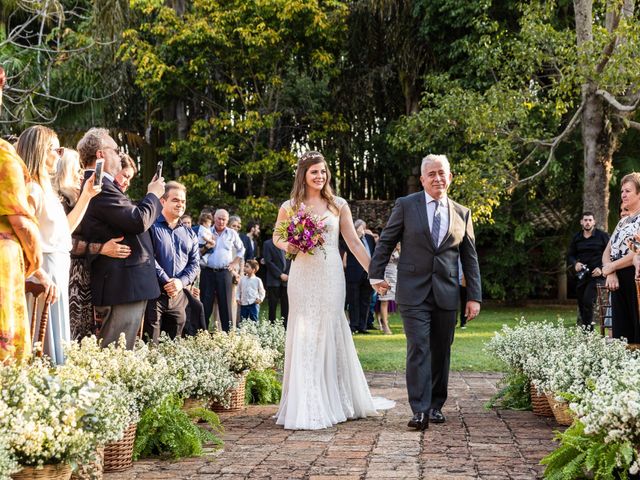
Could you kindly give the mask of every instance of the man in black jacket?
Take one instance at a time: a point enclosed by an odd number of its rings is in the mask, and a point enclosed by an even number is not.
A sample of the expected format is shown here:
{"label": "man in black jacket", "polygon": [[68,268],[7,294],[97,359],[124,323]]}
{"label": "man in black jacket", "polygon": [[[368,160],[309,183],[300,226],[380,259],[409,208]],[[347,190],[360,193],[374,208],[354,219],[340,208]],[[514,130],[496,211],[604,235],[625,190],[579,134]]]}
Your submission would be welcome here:
{"label": "man in black jacket", "polygon": [[269,320],[275,323],[277,305],[280,304],[280,312],[281,316],[284,320],[284,325],[286,329],[288,314],[288,301],[287,284],[291,261],[285,258],[285,252],[274,245],[272,238],[264,242],[264,262],[266,269],[266,279],[265,286],[269,308]]}
{"label": "man in black jacket", "polygon": [[122,258],[114,258],[102,255],[89,258],[90,264],[92,300],[97,321],[102,324],[99,335],[103,347],[117,340],[122,332],[126,335],[127,348],[132,349],[143,319],[147,300],[154,299],[161,295],[157,281],[149,281],[156,276],[152,243],[148,230],[160,214],[162,207],[159,199],[164,193],[164,180],[154,178],[148,187],[148,194],[136,205],[114,184],[114,178],[121,169],[121,161],[118,146],[106,129],[91,128],[77,144],[82,163],[86,166],[85,179],[93,173],[97,159],[104,159],[104,173],[101,193],[92,199],[80,226],[82,236],[91,242],[103,243],[114,237],[124,237],[121,243],[130,247],[130,255],[123,254]]}
{"label": "man in black jacket", "polygon": [[[367,322],[373,290],[369,282],[367,273],[362,267],[350,250],[343,245],[342,248],[346,253],[345,277],[346,283],[346,300],[348,304],[350,327],[353,333],[358,333],[367,334]],[[353,223],[358,236],[371,257],[375,249],[375,240],[373,236],[365,233],[366,228],[366,224],[362,219],[358,219]]]}
{"label": "man in black jacket", "polygon": [[574,235],[568,250],[567,263],[574,272],[577,280],[576,291],[579,313],[578,324],[592,331],[593,327],[593,316],[594,304],[597,293],[597,287],[598,283],[604,283],[605,279],[602,275],[602,255],[609,242],[609,235],[605,232],[596,228],[594,216],[591,212],[583,212],[580,223],[583,230]]}

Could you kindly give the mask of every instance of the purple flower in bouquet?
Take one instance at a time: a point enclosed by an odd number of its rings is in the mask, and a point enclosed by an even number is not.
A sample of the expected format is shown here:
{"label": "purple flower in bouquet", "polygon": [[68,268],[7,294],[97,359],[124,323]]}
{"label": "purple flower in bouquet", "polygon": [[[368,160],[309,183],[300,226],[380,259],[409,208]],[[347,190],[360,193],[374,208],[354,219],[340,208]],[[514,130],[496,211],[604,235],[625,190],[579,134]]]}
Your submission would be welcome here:
{"label": "purple flower in bouquet", "polygon": [[[318,248],[324,252],[323,246],[325,241],[326,226],[325,219],[314,214],[302,203],[297,212],[290,210],[288,219],[277,224],[275,230],[281,240],[285,241],[294,246],[301,252],[313,255],[315,250]],[[287,253],[286,258],[295,260],[296,254]]]}

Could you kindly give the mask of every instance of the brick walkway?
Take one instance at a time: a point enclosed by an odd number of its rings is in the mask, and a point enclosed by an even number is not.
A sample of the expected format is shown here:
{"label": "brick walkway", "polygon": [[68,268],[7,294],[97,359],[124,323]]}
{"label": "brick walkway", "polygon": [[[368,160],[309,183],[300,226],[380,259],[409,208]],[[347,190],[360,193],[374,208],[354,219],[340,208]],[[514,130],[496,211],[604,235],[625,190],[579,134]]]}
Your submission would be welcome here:
{"label": "brick walkway", "polygon": [[249,407],[240,414],[221,416],[225,431],[223,449],[198,458],[175,462],[148,460],[136,462],[132,471],[105,475],[105,480],[136,479],[278,479],[343,480],[370,479],[483,480],[530,480],[542,477],[538,461],[553,449],[553,429],[559,427],[550,419],[540,419],[530,412],[488,411],[482,405],[495,393],[498,374],[456,373],[451,374],[449,399],[443,411],[447,418],[446,424],[432,425],[423,434],[405,426],[411,415],[406,398],[404,373],[367,374],[372,394],[397,400],[398,406],[378,417],[346,422],[330,429],[318,431],[289,431],[275,425],[272,417],[277,407]]}

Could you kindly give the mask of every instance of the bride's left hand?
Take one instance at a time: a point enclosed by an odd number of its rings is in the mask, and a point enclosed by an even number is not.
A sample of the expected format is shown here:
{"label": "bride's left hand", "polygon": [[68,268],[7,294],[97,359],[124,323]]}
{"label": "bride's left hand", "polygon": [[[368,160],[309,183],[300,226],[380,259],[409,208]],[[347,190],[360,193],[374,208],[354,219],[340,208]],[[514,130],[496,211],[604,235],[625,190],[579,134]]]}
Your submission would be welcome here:
{"label": "bride's left hand", "polygon": [[294,255],[298,253],[299,252],[299,248],[289,243],[287,243],[287,253]]}

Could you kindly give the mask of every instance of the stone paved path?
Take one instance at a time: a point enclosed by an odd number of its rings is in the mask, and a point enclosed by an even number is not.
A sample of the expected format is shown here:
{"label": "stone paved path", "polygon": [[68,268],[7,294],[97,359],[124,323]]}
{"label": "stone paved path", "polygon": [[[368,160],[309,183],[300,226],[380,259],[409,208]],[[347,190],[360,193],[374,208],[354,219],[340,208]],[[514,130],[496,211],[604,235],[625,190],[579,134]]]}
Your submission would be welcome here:
{"label": "stone paved path", "polygon": [[487,411],[482,406],[495,392],[498,375],[453,372],[450,381],[450,397],[443,411],[447,418],[446,424],[432,425],[423,433],[408,429],[406,424],[411,415],[407,401],[403,373],[367,374],[372,394],[397,400],[398,406],[378,417],[346,422],[330,429],[318,431],[289,431],[275,425],[271,416],[276,412],[276,407],[250,407],[238,414],[221,416],[225,429],[223,449],[200,458],[182,460],[178,462],[147,460],[136,462],[132,471],[105,475],[105,480],[136,479],[155,479],[201,480],[210,479],[273,479],[346,480],[369,479],[481,480],[531,480],[543,477],[538,461],[553,449],[553,430],[559,428],[553,420],[536,417],[531,412]]}

